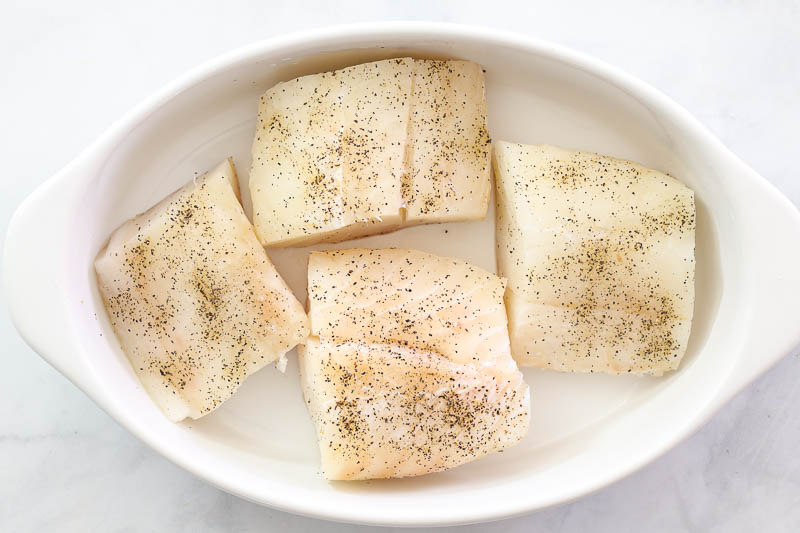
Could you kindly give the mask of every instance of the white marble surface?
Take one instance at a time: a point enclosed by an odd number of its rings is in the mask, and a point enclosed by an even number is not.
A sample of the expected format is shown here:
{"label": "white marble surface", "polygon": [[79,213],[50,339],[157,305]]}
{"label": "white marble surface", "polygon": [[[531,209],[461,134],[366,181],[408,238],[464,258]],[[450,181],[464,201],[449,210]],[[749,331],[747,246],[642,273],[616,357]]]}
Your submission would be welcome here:
{"label": "white marble surface", "polygon": [[[115,7],[104,1],[6,1],[0,4],[0,145],[3,164],[0,200],[2,234],[13,207],[40,183],[74,157],[122,113],[170,79],[202,61],[239,45],[287,31],[336,23],[378,19],[432,19],[506,28],[559,42],[612,62],[657,86],[693,112],[734,151],[783,191],[796,204],[800,204],[800,29],[800,6],[795,1],[734,3],[726,1],[684,2],[593,1],[563,2],[365,1],[335,7],[333,2],[201,1],[171,4],[159,1],[124,2]],[[208,485],[169,463],[127,433],[21,342],[10,324],[3,303],[0,318],[3,370],[0,374],[0,531],[368,531],[285,514],[237,499]],[[466,531],[770,531],[800,531],[800,351],[796,350],[729,404],[695,435],[649,466],[625,480],[579,501],[514,520],[462,528]]]}

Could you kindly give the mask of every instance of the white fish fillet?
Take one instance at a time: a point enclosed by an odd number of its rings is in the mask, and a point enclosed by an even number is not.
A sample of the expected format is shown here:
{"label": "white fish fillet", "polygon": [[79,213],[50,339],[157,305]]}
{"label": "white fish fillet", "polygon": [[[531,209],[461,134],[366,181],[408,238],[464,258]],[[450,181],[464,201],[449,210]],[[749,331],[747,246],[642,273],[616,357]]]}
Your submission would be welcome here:
{"label": "white fish fillet", "polygon": [[462,261],[411,250],[394,249],[380,250],[355,249],[312,253],[309,260],[309,300],[312,335],[299,352],[304,394],[318,433],[324,475],[330,479],[346,480],[412,476],[448,469],[517,443],[527,432],[529,424],[529,391],[510,353],[503,297],[505,280]]}
{"label": "white fish fillet", "polygon": [[409,158],[403,186],[403,193],[406,209],[405,225],[452,221],[479,220],[486,216],[490,189],[490,155],[491,143],[487,127],[488,110],[485,95],[483,70],[479,65],[468,61],[450,61],[416,60],[408,141]]}
{"label": "white fish fillet", "polygon": [[399,226],[401,197],[400,180],[404,171],[405,139],[407,135],[413,60],[403,58],[354,66],[338,71],[306,76],[276,85],[260,98],[259,121],[252,150],[250,180],[255,230],[263,244],[269,246],[287,246],[348,239],[367,234],[388,231]]}
{"label": "white fish fillet", "polygon": [[113,233],[108,244],[95,261],[98,284],[111,322],[123,349],[147,392],[171,421],[200,417],[210,412],[231,396],[248,375],[279,359],[308,334],[308,319],[301,306],[277,272],[258,241],[238,199],[238,184],[232,162],[226,159],[220,166],[174,193],[146,212],[125,223]]}
{"label": "white fish fillet", "polygon": [[260,99],[258,124],[253,145],[250,184],[256,232],[264,246],[297,246],[323,242],[334,242],[397,229],[404,225],[483,218],[488,207],[490,163],[483,76],[480,66],[464,61],[433,61],[399,58],[352,66],[345,69],[301,77],[272,87]]}
{"label": "white fish fillet", "polygon": [[494,161],[497,192],[497,236],[499,273],[509,279],[507,301],[512,350],[518,364],[566,371],[622,373],[659,375],[678,367],[688,342],[694,302],[694,253],[695,213],[693,192],[672,177],[625,160],[544,145],[530,146],[497,141]]}

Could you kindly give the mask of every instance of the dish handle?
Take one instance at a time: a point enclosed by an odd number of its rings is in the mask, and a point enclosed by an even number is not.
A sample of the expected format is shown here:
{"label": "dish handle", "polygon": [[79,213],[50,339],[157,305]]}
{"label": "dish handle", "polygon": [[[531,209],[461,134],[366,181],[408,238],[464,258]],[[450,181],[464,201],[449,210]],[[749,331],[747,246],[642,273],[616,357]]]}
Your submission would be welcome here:
{"label": "dish handle", "polygon": [[3,256],[3,283],[11,320],[26,343],[44,359],[84,391],[94,387],[90,372],[79,351],[79,344],[70,320],[69,298],[63,296],[67,288],[67,274],[65,270],[67,251],[75,236],[70,234],[70,218],[74,212],[83,177],[89,174],[96,166],[96,159],[85,153],[36,189],[16,210],[9,223]]}
{"label": "dish handle", "polygon": [[737,219],[741,214],[742,242],[746,243],[747,256],[742,258],[745,263],[743,283],[750,293],[743,299],[749,305],[740,311],[747,314],[748,320],[739,358],[725,386],[725,398],[731,397],[757,378],[800,344],[800,212],[786,197],[753,170],[740,162],[749,174],[744,190],[739,197],[744,199],[737,210]]}

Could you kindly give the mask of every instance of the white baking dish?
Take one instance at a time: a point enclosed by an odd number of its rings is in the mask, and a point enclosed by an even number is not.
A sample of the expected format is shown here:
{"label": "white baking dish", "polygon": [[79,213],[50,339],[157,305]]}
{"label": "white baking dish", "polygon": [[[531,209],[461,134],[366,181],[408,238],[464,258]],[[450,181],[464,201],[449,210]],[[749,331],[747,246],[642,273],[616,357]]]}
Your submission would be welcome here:
{"label": "white baking dish", "polygon": [[[172,461],[229,492],[279,509],[331,519],[379,524],[440,524],[478,521],[515,515],[579,497],[636,470],[691,433],[733,395],[800,342],[800,214],[771,185],[735,157],[684,110],[651,87],[603,63],[555,45],[489,30],[427,23],[387,23],[317,30],[255,44],[222,57],[180,78],[128,114],[74,162],[34,192],[19,208],[10,224],[5,251],[5,286],[13,320],[26,341],[127,429]],[[448,472],[411,479],[360,483],[328,483],[319,476],[315,435],[301,399],[294,356],[285,376],[270,367],[252,377],[226,405],[200,421],[170,424],[143,391],[111,332],[95,284],[92,260],[114,227],[230,154],[234,156],[245,183],[259,94],[277,81],[358,62],[404,54],[466,58],[486,66],[492,137],[529,143],[546,142],[633,159],[676,176],[695,189],[698,208],[696,310],[689,350],[679,371],[660,379],[575,375],[529,370],[524,373],[532,387],[533,416],[530,436],[510,450]],[[366,246],[408,246],[463,258],[494,269],[493,219],[484,222],[421,227],[359,241]],[[301,300],[305,299],[305,250],[277,250],[270,254]]]}

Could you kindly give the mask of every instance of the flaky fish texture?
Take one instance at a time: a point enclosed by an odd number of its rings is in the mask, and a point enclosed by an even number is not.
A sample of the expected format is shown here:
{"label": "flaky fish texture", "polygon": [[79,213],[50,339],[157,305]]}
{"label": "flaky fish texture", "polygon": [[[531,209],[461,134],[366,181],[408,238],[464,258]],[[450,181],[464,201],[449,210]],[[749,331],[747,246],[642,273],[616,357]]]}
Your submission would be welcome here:
{"label": "flaky fish texture", "polygon": [[694,304],[695,242],[695,209],[693,192],[675,178],[633,162],[590,153],[542,145],[531,146],[497,141],[494,159],[496,181],[498,269],[509,281],[506,300],[508,310],[512,352],[520,365],[567,371],[659,375],[677,368],[687,347]]}
{"label": "flaky fish texture", "polygon": [[465,61],[439,61],[396,58],[293,79],[270,88],[260,99],[257,128],[252,149],[250,184],[256,232],[264,246],[302,246],[320,242],[334,242],[394,230],[404,225],[484,218],[487,210],[490,186],[490,141],[486,125],[487,115],[483,71],[478,65]]}
{"label": "flaky fish texture", "polygon": [[505,280],[462,261],[406,249],[357,249],[312,253],[309,260],[309,306],[312,334],[306,345],[299,348],[304,395],[318,433],[324,476],[335,481],[414,476],[454,467],[515,444],[526,435],[529,425],[529,390],[511,356],[503,298]]}
{"label": "flaky fish texture", "polygon": [[275,269],[258,240],[238,200],[238,184],[232,161],[226,160],[211,172],[187,185],[144,213],[125,223],[115,231],[95,262],[98,285],[112,325],[122,347],[144,387],[170,420],[179,421],[187,417],[198,418],[212,411],[233,394],[247,376],[281,357],[309,334],[308,319],[302,307]]}

